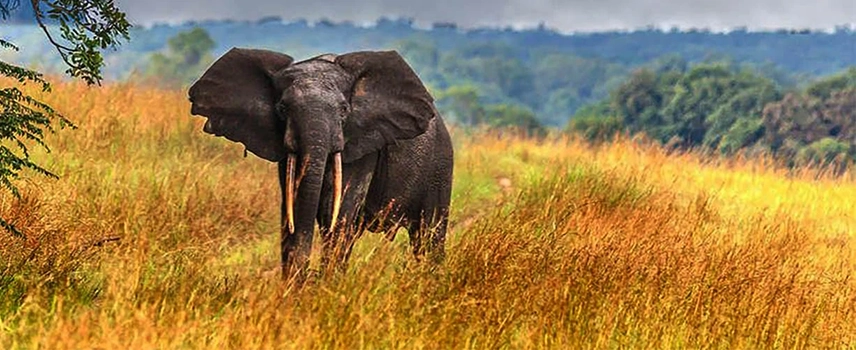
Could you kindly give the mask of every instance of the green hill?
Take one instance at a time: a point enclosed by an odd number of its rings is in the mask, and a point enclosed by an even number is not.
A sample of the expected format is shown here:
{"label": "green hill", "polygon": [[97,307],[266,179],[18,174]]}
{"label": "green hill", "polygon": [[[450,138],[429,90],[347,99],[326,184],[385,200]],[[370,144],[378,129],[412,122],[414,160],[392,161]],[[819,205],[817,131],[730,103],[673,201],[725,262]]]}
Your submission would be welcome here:
{"label": "green hill", "polygon": [[[817,77],[841,71],[856,63],[856,34],[847,26],[828,33],[803,30],[784,30],[759,32],[737,29],[725,34],[703,30],[661,30],[648,28],[632,31],[563,34],[544,27],[519,31],[506,28],[461,29],[450,23],[436,23],[430,28],[416,28],[411,20],[380,19],[374,26],[366,27],[347,22],[337,23],[325,20],[284,22],[278,18],[267,18],[255,22],[233,21],[190,22],[179,25],[158,25],[134,28],[130,41],[118,51],[106,54],[106,74],[109,79],[124,79],[145,69],[152,53],[165,50],[167,39],[197,26],[206,29],[216,44],[212,53],[215,58],[234,46],[265,48],[281,51],[298,58],[306,58],[320,53],[375,49],[397,49],[403,53],[421,76],[438,92],[460,84],[472,85],[481,103],[521,105],[534,113],[542,124],[560,126],[583,105],[602,100],[638,67],[686,66],[701,62],[728,61],[737,66],[749,67],[787,89]],[[4,25],[2,34],[22,46],[22,53],[1,52],[0,58],[34,64],[49,70],[60,65],[51,51],[34,25]]]}

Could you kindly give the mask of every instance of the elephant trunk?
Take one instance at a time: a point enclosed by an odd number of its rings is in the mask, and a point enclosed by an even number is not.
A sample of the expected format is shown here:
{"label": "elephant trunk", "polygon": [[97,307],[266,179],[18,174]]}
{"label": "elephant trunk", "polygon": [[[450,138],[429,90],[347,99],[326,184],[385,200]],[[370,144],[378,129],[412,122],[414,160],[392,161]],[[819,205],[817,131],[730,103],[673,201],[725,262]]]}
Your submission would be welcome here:
{"label": "elephant trunk", "polygon": [[[341,147],[330,140],[333,129],[324,124],[292,123],[285,133],[285,144],[289,150],[285,163],[283,187],[284,196],[283,201],[283,235],[281,245],[283,272],[288,274],[308,268],[309,261],[316,220],[319,216],[319,208],[330,208],[327,203],[321,204],[321,200],[332,200],[327,196],[322,196],[326,176],[330,169],[333,177],[332,214],[334,218],[338,218],[342,196],[342,174]],[[335,226],[335,219],[331,225]]]}
{"label": "elephant trunk", "polygon": [[[297,170],[297,157],[294,153],[288,155],[286,167],[285,195],[287,229],[289,233],[311,233],[314,226],[314,220],[318,211],[323,178],[326,171],[328,150],[323,147],[315,147],[304,153],[299,172]],[[333,191],[332,216],[333,220],[329,229],[334,230],[341,206],[343,190],[342,185],[342,161],[341,152],[335,152],[332,158]],[[295,211],[295,195],[297,195],[297,211]],[[297,222],[295,218],[295,212],[297,216]]]}

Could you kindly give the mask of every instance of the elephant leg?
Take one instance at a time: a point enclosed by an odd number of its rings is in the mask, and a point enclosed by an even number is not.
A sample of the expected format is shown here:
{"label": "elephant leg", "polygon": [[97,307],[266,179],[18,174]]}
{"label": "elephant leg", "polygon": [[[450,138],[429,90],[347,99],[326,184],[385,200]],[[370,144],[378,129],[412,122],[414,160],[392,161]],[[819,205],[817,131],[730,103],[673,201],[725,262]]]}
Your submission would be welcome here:
{"label": "elephant leg", "polygon": [[441,263],[445,258],[445,246],[448,224],[448,207],[442,207],[440,208],[436,208],[432,216],[431,224],[429,225],[430,239],[428,242],[429,245],[427,251],[432,262]]}
{"label": "elephant leg", "polygon": [[422,214],[418,220],[412,220],[408,228],[408,232],[413,253],[417,260],[422,260],[427,255],[428,260],[433,263],[441,263],[445,257],[445,242],[448,223],[448,207],[443,207],[430,210]]}
{"label": "elephant leg", "polygon": [[354,243],[364,228],[364,223],[359,216],[372,178],[375,162],[372,157],[355,163],[345,165],[343,171],[343,191],[341,209],[334,228],[330,230],[332,223],[332,207],[333,189],[332,180],[326,180],[322,189],[322,198],[326,198],[320,206],[317,219],[319,224],[322,241],[321,269],[326,273],[334,271],[343,271],[350,256]]}
{"label": "elephant leg", "polygon": [[[417,212],[419,213],[408,229],[413,252],[418,260],[428,254],[428,260],[434,263],[441,263],[445,258],[445,243],[448,226],[449,206],[451,198],[451,182],[445,182],[429,190],[421,202],[421,207]],[[444,169],[444,173],[441,178],[451,178],[451,169]]]}
{"label": "elephant leg", "polygon": [[413,254],[417,261],[422,260],[424,254],[425,240],[424,242],[425,232],[425,226],[420,218],[419,220],[412,220],[409,225],[407,231],[408,231],[409,239]]}

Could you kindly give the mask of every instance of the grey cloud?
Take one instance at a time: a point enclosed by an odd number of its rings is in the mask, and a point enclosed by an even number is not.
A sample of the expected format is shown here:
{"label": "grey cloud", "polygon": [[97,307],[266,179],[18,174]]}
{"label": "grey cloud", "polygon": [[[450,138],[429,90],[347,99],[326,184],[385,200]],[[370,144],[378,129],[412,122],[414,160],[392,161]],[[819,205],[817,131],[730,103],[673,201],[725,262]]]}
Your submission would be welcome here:
{"label": "grey cloud", "polygon": [[286,20],[305,19],[314,20],[325,18],[337,21],[349,20],[359,23],[370,23],[382,16],[412,18],[422,25],[437,22],[454,22],[463,27],[494,26],[530,27],[542,23],[565,32],[639,28],[647,25],[689,27],[706,27],[718,30],[742,26],[761,29],[772,28],[831,28],[836,25],[856,23],[856,4],[850,0],[710,0],[498,0],[364,0],[302,1],[246,0],[242,1],[222,0],[117,0],[118,4],[134,22],[145,24],[160,22],[174,23],[189,20],[222,19],[254,20],[268,16],[279,16]]}

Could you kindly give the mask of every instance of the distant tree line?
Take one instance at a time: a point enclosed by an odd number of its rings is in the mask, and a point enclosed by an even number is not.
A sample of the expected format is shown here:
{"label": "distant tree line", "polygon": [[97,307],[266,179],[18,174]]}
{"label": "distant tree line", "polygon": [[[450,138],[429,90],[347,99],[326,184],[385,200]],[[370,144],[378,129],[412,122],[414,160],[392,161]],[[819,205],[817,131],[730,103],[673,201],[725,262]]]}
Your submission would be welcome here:
{"label": "distant tree line", "polygon": [[848,164],[856,159],[856,67],[815,81],[801,89],[784,88],[772,79],[750,70],[725,63],[705,63],[686,68],[674,67],[644,68],[635,71],[604,100],[583,107],[570,119],[567,128],[594,140],[605,140],[620,133],[631,134],[642,133],[671,147],[707,149],[725,154],[762,152],[772,154],[793,166],[812,164]]}
{"label": "distant tree line", "polygon": [[[461,28],[451,23],[435,23],[430,29],[416,28],[410,19],[379,19],[374,26],[362,26],[349,22],[296,20],[284,21],[276,16],[255,21],[235,21],[225,20],[190,22],[179,25],[156,25],[131,29],[131,42],[119,50],[105,54],[105,76],[109,79],[122,79],[153,71],[162,76],[177,76],[168,72],[191,75],[233,46],[265,48],[284,52],[301,59],[327,52],[338,53],[359,50],[396,49],[404,53],[421,77],[439,92],[458,85],[474,88],[480,104],[487,106],[514,106],[516,112],[533,115],[538,124],[544,127],[562,127],[580,107],[602,100],[636,69],[661,63],[692,65],[707,62],[733,61],[737,65],[746,67],[786,88],[856,65],[856,33],[848,26],[838,26],[831,32],[790,29],[760,32],[737,27],[724,34],[702,29],[683,30],[646,28],[627,32],[620,31],[564,35],[544,26],[523,30],[504,28]],[[179,35],[199,28],[213,40],[208,57],[200,57],[196,68],[187,61],[180,65],[173,59],[181,56],[168,42]],[[4,34],[23,39],[30,51],[15,54],[14,60],[33,61],[45,68],[54,65],[45,59],[52,48],[25,41],[32,37],[23,26],[4,27]],[[469,120],[492,116],[479,112]],[[174,80],[186,83],[189,77],[178,77]]]}

